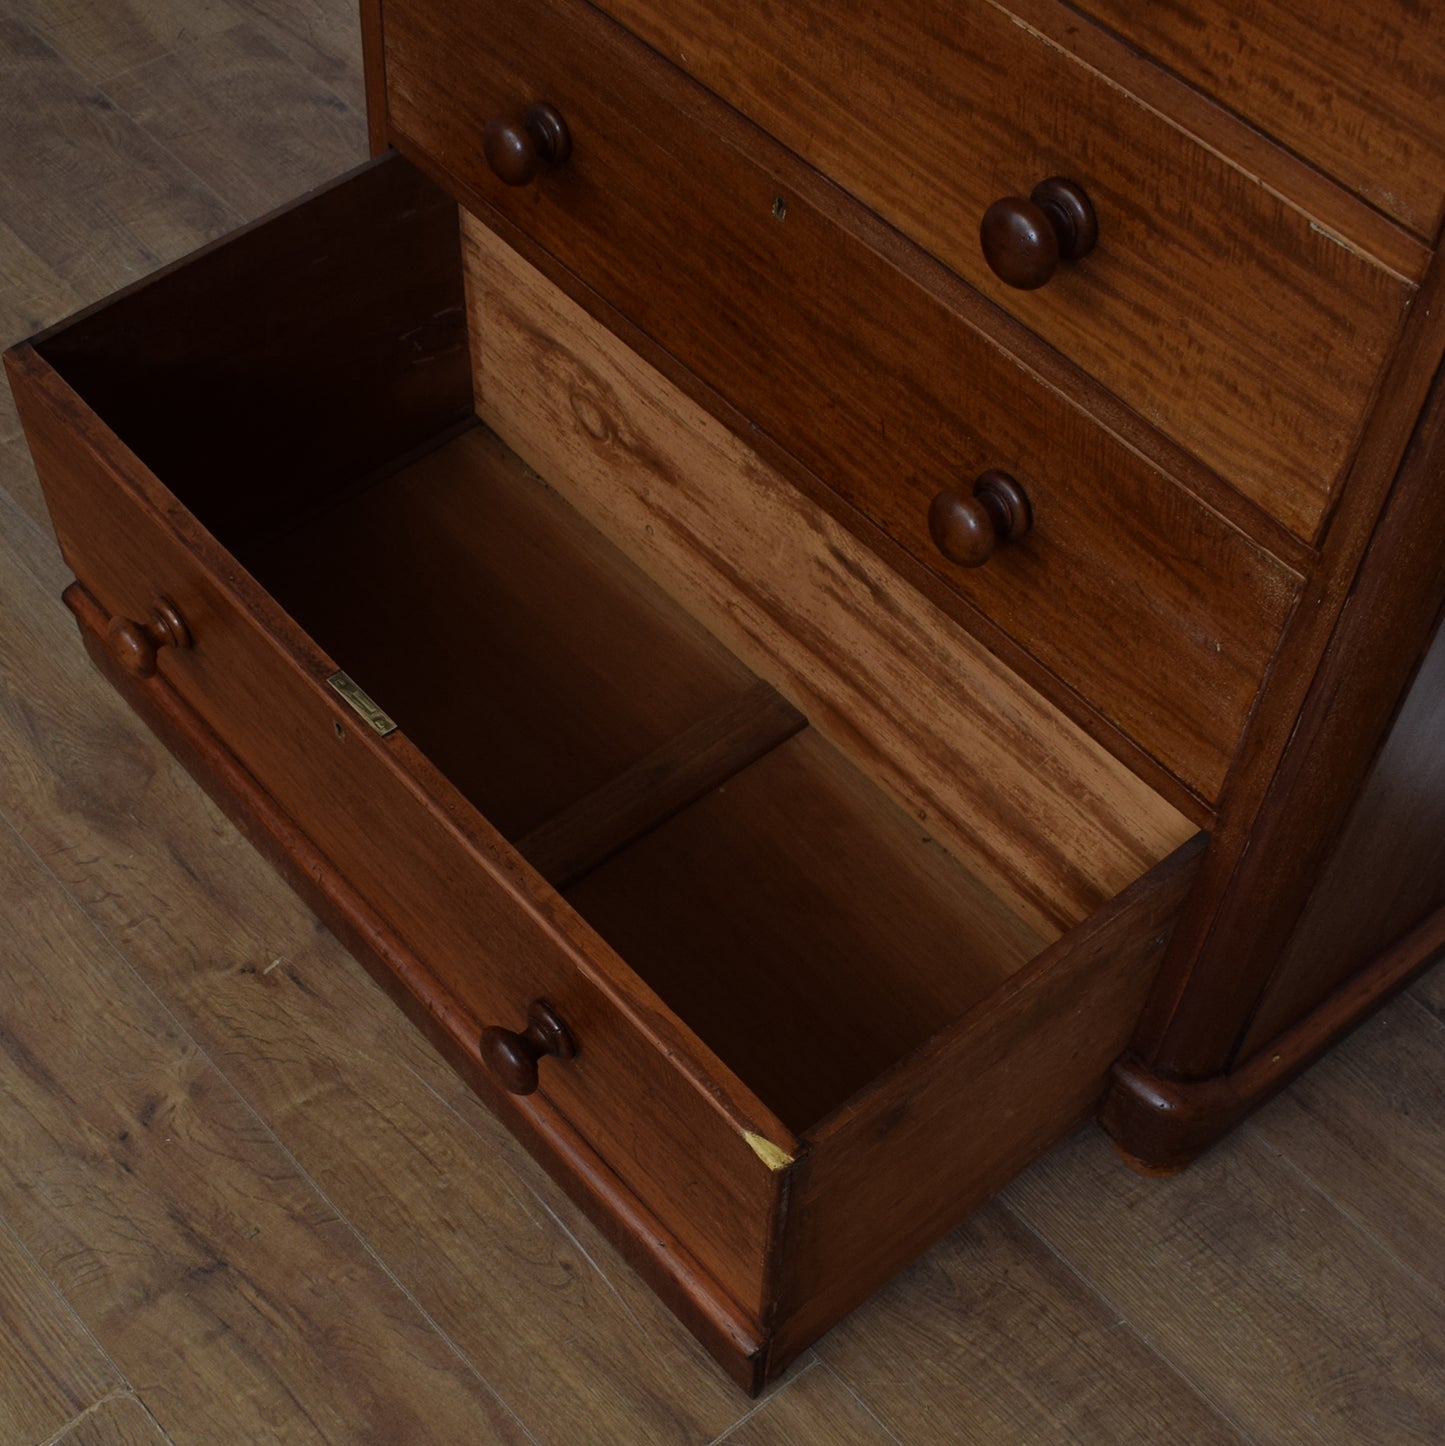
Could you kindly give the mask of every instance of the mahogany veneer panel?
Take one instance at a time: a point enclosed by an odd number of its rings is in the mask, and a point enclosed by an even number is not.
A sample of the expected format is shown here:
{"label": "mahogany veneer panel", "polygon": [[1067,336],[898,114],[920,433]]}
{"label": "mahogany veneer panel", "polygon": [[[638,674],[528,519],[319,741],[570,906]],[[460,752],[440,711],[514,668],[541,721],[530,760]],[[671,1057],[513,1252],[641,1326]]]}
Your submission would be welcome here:
{"label": "mahogany veneer panel", "polygon": [[[922,244],[1305,539],[1313,538],[1337,489],[1414,287],[1408,280],[1332,235],[1330,227],[1179,127],[1109,78],[986,0],[905,0],[890,7],[886,24],[867,0],[811,0],[765,8],[739,0],[604,0],[604,9]],[[1099,214],[1099,248],[1036,291],[1014,290],[989,271],[979,244],[979,225],[989,205],[1060,174],[1081,185]]]}
{"label": "mahogany veneer panel", "polygon": [[1333,0],[1260,0],[1245,6],[1212,0],[1188,0],[1184,3],[1140,5],[1124,0],[1076,0],[1076,5],[1300,153],[1429,240],[1436,237],[1445,196],[1445,29],[1438,4],[1403,0],[1372,0],[1366,5]]}

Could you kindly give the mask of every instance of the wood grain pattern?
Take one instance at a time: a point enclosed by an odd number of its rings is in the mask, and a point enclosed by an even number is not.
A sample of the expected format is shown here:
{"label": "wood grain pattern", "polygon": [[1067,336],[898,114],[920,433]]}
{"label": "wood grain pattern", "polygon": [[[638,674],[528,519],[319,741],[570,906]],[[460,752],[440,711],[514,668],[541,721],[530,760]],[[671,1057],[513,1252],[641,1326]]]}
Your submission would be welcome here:
{"label": "wood grain pattern", "polygon": [[[1438,374],[1412,434],[1388,405],[1376,414],[1384,447],[1400,447],[1400,469],[1369,534],[1359,514],[1311,579],[1318,606],[1300,610],[1235,767],[1232,791],[1201,874],[1203,885],[1183,916],[1137,1039],[1137,1051],[1160,1073],[1183,1079],[1203,1079],[1229,1069],[1320,871],[1366,777],[1401,697],[1435,629],[1445,594],[1438,561],[1445,539],[1445,512],[1437,479],[1445,449],[1445,380]],[[1391,455],[1371,459],[1375,475],[1357,479],[1347,500],[1366,513],[1374,486],[1384,490]],[[1429,366],[1438,365],[1445,328],[1421,338]],[[1432,296],[1445,295],[1445,268],[1439,262],[1428,283]],[[1312,991],[1307,971],[1292,992],[1307,999]],[[1396,362],[1423,370],[1410,348]],[[1326,632],[1332,607],[1340,608],[1332,635]],[[1415,920],[1400,918],[1391,921],[1402,934]],[[1426,379],[1415,375],[1411,391]]]}
{"label": "wood grain pattern", "polygon": [[[362,0],[360,6],[335,0],[226,0],[229,7],[257,27],[339,97],[359,117],[367,116],[368,94],[363,65],[363,22],[358,24],[358,8],[364,13],[376,0]],[[247,121],[256,120],[256,106],[248,110]]]}
{"label": "wood grain pattern", "polygon": [[[224,1061],[228,1077],[449,1338],[513,1402],[541,1439],[578,1440],[597,1429],[648,1441],[710,1440],[741,1412],[740,1399],[691,1338],[448,1069],[181,773],[83,661],[64,610],[48,606],[53,577],[26,578],[24,564],[8,546],[0,550],[0,594],[11,640],[26,663],[0,695],[0,789],[33,846],[213,1058]],[[38,705],[48,726],[29,727]],[[307,1330],[305,1314],[284,1329]]]}
{"label": "wood grain pattern", "polygon": [[[366,156],[364,111],[352,107],[277,45],[260,27],[242,23],[118,75],[107,82],[106,94],[191,171],[208,176],[210,187],[240,216],[253,216],[270,209],[354,166]],[[268,97],[265,107],[255,105],[258,93]]]}
{"label": "wood grain pattern", "polygon": [[516,842],[519,852],[554,886],[562,889],[737,774],[806,726],[806,719],[766,684],[758,684],[729,704],[646,755],[635,764]]}
{"label": "wood grain pattern", "polygon": [[[740,3],[610,0],[606,7],[633,30],[930,250],[1006,310],[1017,316],[1306,539],[1313,537],[1337,488],[1413,288],[1237,168],[995,4],[913,0],[881,27],[867,0],[795,4],[775,13]],[[990,204],[1059,174],[1083,186],[1101,217],[1099,249],[1036,295],[1014,291],[991,274],[978,245],[978,225]]]}
{"label": "wood grain pattern", "polygon": [[[1236,757],[1195,895],[1182,914],[1134,1044],[1139,1054],[1166,1072],[1202,1078],[1226,1069],[1284,940],[1380,737],[1373,728],[1384,725],[1435,620],[1434,583],[1420,593],[1418,579],[1434,577],[1429,541],[1445,519],[1429,463],[1400,474],[1445,357],[1445,250],[1433,258],[1337,511],[1301,605],[1294,611]],[[1347,690],[1364,686],[1371,675],[1379,691],[1370,704],[1373,722],[1347,708],[1308,707],[1312,688],[1324,684],[1316,699],[1326,699],[1342,679]],[[1294,869],[1288,905],[1265,876]],[[1236,927],[1218,935],[1211,931],[1222,912],[1231,913]],[[1263,831],[1279,829],[1284,848],[1263,847]],[[1193,979],[1200,985],[1186,1014],[1177,1010]],[[1355,591],[1369,594],[1369,605],[1346,610]],[[1324,788],[1297,786],[1301,777],[1323,780]],[[1258,897],[1272,901],[1263,915],[1251,906]],[[1328,679],[1319,669],[1329,653],[1335,654]],[[1385,624],[1386,613],[1411,622]]]}
{"label": "wood grain pattern", "polygon": [[[388,9],[389,104],[394,133],[464,197],[511,220],[781,444],[950,591],[958,617],[993,623],[1205,798],[1214,798],[1299,581],[1292,572],[998,346],[987,329],[994,309],[905,246],[880,250],[859,231],[867,215],[592,11],[557,0],[515,0],[503,10],[448,19],[418,0]],[[1017,477],[1034,503],[1034,528],[981,569],[959,569],[940,554],[928,534],[928,505],[941,488],[992,467]],[[539,94],[554,99],[575,135],[572,159],[528,188],[505,187],[478,157],[475,141],[489,115],[508,112]],[[632,121],[639,114],[666,116],[644,134]],[[467,64],[449,70],[459,47]]]}
{"label": "wood grain pattern", "polygon": [[1011,979],[999,992],[811,1133],[790,1197],[773,1359],[784,1362],[1007,1182],[1084,1118],[1099,1101],[1110,1065],[1126,1042],[1201,849],[1198,841],[1182,850]]}
{"label": "wood grain pattern", "polygon": [[189,43],[221,32],[237,23],[237,10],[226,0],[115,0],[101,9],[67,0],[14,0],[6,9],[25,22],[87,79],[100,84],[127,70],[153,60]]}
{"label": "wood grain pattern", "polygon": [[1096,1293],[1087,1277],[1088,1259],[1062,1259],[1000,1203],[984,1208],[833,1330],[817,1347],[818,1354],[856,1390],[896,1439],[912,1446],[1033,1446],[1042,1441],[1105,1442],[1149,1446],[1168,1440],[1208,1446],[1237,1446],[1245,1440],[1111,1304]]}
{"label": "wood grain pattern", "polygon": [[[24,957],[8,954],[3,963],[8,1004],[1,1070],[9,1146],[0,1167],[0,1207],[37,1262],[58,1285],[115,1364],[141,1382],[173,1429],[201,1439],[265,1435],[268,1422],[295,1412],[320,1440],[474,1439],[479,1422],[504,1441],[524,1440],[494,1397],[443,1341],[176,1023],[8,828],[0,839],[0,884],[8,914],[32,942]],[[280,1339],[272,1323],[299,1317],[314,1323],[312,1332]],[[64,1078],[66,1059],[89,1061],[85,1082]]]}
{"label": "wood grain pattern", "polygon": [[[35,34],[9,16],[0,17],[0,203],[9,229],[84,301],[92,300],[235,226],[239,218],[207,188],[99,92],[89,86]],[[77,110],[87,117],[83,128],[73,124]]]}
{"label": "wood grain pattern", "polygon": [[737,1425],[724,1438],[730,1446],[832,1446],[897,1446],[898,1438],[886,1429],[866,1406],[839,1378],[825,1367],[816,1366],[805,1371]]}
{"label": "wood grain pattern", "polygon": [[899,583],[869,552],[682,393],[673,388],[479,224],[467,223],[465,239],[479,414],[745,662],[805,712],[811,724],[879,783],[1036,929],[1057,933],[1073,926],[1189,836],[1192,826],[915,592]]}
{"label": "wood grain pattern", "polygon": [[9,1441],[41,1442],[52,1438],[65,1423],[126,1383],[4,1222],[0,1221],[0,1391],[0,1437]]}
{"label": "wood grain pattern", "polygon": [[1303,1185],[1295,1168],[1246,1130],[1190,1170],[1169,1180],[1145,1179],[1128,1170],[1095,1133],[1078,1136],[1011,1186],[1003,1197],[1025,1223],[1068,1259],[1087,1251],[1090,1282],[1250,1440],[1431,1440],[1445,1420],[1445,1311],[1441,1298],[1319,1195]]}
{"label": "wood grain pattern", "polygon": [[358,891],[421,954],[425,967],[406,982],[463,1048],[474,1052],[483,1025],[509,1022],[533,997],[547,997],[572,1024],[584,1049],[566,1071],[554,1071],[545,1093],[645,1203],[672,1221],[734,1302],[757,1309],[775,1184],[744,1138],[750,1128],[787,1148],[787,1132],[714,1056],[677,1025],[623,964],[558,899],[400,732],[383,741],[351,725],[354,717],[324,684],[336,667],[222,551],[37,359],[26,401],[27,431],[70,554],[107,609],[127,612],[160,575],[198,640],[179,669],[170,655],[163,666],[204,719],[223,733],[239,758]]}
{"label": "wood grain pattern", "polygon": [[[456,1037],[447,1018],[437,1015],[434,996],[416,987],[427,972],[414,953],[336,871],[176,693],[158,680],[140,681],[116,667],[101,642],[103,615],[82,588],[67,588],[66,601],[75,610],[92,660],[220,807],[363,965],[424,1037],[432,1052],[507,1119],[507,1126],[668,1305],[747,1391],[758,1389],[760,1348],[756,1332],[695,1262],[675,1235],[599,1162],[594,1150],[542,1095],[532,1096],[521,1111],[512,1096],[498,1092],[478,1060],[474,1041]],[[513,1338],[508,1309],[493,1312],[496,1326]],[[409,1240],[414,1236],[411,1209],[399,1216]],[[424,1173],[423,1191],[434,1194],[437,1181]],[[418,1045],[419,1057],[440,1068],[425,1046]],[[535,1298],[545,1308],[548,1292],[537,1288]],[[419,1079],[429,1072],[409,1065]]]}
{"label": "wood grain pattern", "polygon": [[170,1446],[171,1440],[138,1398],[132,1395],[123,1395],[110,1398],[88,1411],[49,1446]]}
{"label": "wood grain pattern", "polygon": [[1283,1154],[1351,1218],[1360,1223],[1397,1260],[1445,1295],[1445,1270],[1434,1213],[1445,1194],[1445,1143],[1440,1122],[1445,1119],[1445,1073],[1441,1022],[1408,997],[1340,1045],[1255,1118],[1250,1130]]}
{"label": "wood grain pattern", "polygon": [[1437,5],[1395,0],[1364,6],[1273,0],[1241,8],[1205,0],[1166,6],[1135,6],[1123,0],[1083,0],[1079,7],[1302,154],[1431,241],[1440,226],[1445,195],[1440,178],[1445,159],[1445,19]]}

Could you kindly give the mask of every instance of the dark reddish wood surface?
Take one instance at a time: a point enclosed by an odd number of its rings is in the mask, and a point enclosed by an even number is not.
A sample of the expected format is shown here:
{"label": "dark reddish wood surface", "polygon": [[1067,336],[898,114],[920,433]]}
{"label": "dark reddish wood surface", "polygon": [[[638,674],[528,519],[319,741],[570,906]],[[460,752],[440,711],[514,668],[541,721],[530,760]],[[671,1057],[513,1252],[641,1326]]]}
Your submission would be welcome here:
{"label": "dark reddish wood surface", "polygon": [[980,227],[980,243],[986,263],[998,278],[1016,289],[1033,290],[1050,282],[1061,261],[1075,261],[1091,253],[1098,241],[1098,218],[1084,190],[1065,178],[1055,177],[1035,185],[1028,198],[1012,196],[995,201],[985,212]]}
{"label": "dark reddish wood surface", "polygon": [[[921,244],[1302,536],[1313,538],[1347,465],[1413,289],[1407,280],[1335,240],[1330,223],[1281,199],[1291,192],[1260,183],[1252,155],[1238,168],[1105,74],[1069,54],[1086,23],[1054,4],[1058,44],[1051,44],[996,4],[908,0],[890,6],[886,25],[867,0],[816,0],[766,7],[738,0],[603,0],[605,10]],[[1096,252],[1037,291],[1019,291],[993,276],[979,246],[978,225],[991,203],[1059,174],[1079,183],[1099,212],[1100,238]],[[413,120],[393,96],[395,124],[410,135]],[[436,0],[405,0],[408,13]]]}
{"label": "dark reddish wood surface", "polygon": [[1445,910],[1437,910],[1391,947],[1378,954],[1328,996],[1231,1071],[1199,1080],[1176,1080],[1153,1072],[1133,1055],[1126,1055],[1116,1066],[1098,1118],[1128,1161],[1145,1173],[1171,1174],[1185,1167],[1283,1089],[1441,956],[1445,948]]}
{"label": "dark reddish wood surface", "polygon": [[[1308,633],[1330,620],[1324,608],[1311,609],[1262,706],[1251,744],[1262,751],[1235,767],[1236,798],[1228,801],[1198,891],[1187,908],[1134,1048],[1156,1073],[1183,1079],[1204,1078],[1230,1068],[1300,914],[1360,788],[1435,624],[1445,592],[1439,560],[1445,548],[1445,508],[1438,480],[1445,450],[1445,388],[1438,384],[1357,574],[1313,683],[1305,670]],[[1350,537],[1341,533],[1341,556],[1326,559],[1313,586],[1328,600],[1333,566],[1343,572]],[[1272,729],[1281,752],[1277,772],[1263,780],[1264,745]],[[1297,714],[1285,714],[1285,698],[1311,684]],[[1366,478],[1351,499],[1367,504]],[[1416,921],[1400,917],[1395,924],[1401,933]]]}
{"label": "dark reddish wood surface", "polygon": [[763,1338],[721,1291],[668,1226],[640,1202],[542,1093],[519,1098],[498,1089],[479,1059],[475,1034],[456,1030],[457,1017],[437,1005],[434,979],[413,951],[350,884],[163,677],[141,681],[117,667],[103,641],[108,620],[102,608],[76,583],[64,594],[92,660],[110,682],[245,835],[348,948],[446,1060],[509,1127],[745,1391],[760,1390],[767,1358]]}
{"label": "dark reddish wood surface", "polygon": [[378,156],[389,147],[384,63],[383,0],[359,0],[362,57],[368,125],[368,139],[371,155]]}
{"label": "dark reddish wood surface", "polygon": [[426,439],[472,415],[455,203],[413,168],[393,157],[382,159],[165,269],[34,340],[38,350],[137,455],[186,495],[189,508],[207,526],[233,537],[277,522],[275,497],[284,493],[294,513],[393,462]]}
{"label": "dark reddish wood surface", "polygon": [[500,1086],[515,1095],[529,1095],[537,1091],[539,1084],[539,1064],[545,1056],[568,1062],[577,1054],[577,1044],[562,1018],[545,1000],[533,1000],[526,1010],[526,1028],[520,1031],[489,1024],[482,1032],[480,1047],[483,1062]]}
{"label": "dark reddish wood surface", "polygon": [[[1274,1037],[1336,989],[1357,970],[1391,948],[1415,924],[1445,906],[1445,637],[1436,621],[1434,638],[1336,844],[1326,861],[1239,1050],[1241,1060],[1269,1047]],[[1445,465],[1436,474],[1445,479]]]}
{"label": "dark reddish wood surface", "polygon": [[743,667],[494,437],[478,426],[361,492],[349,492],[277,532],[237,545],[234,553],[308,635],[390,714],[425,755],[498,830],[511,840],[545,827],[747,693],[755,680]]}
{"label": "dark reddish wood surface", "polygon": [[[956,594],[981,611],[1208,799],[1215,795],[1295,590],[1293,574],[1003,353],[954,309],[856,236],[848,203],[779,188],[769,150],[755,131],[728,140],[723,108],[589,10],[538,0],[446,17],[424,0],[402,0],[388,9],[388,67],[393,132],[445,169],[449,183],[480,206],[494,206],[581,275],[903,545]],[[938,554],[927,534],[927,506],[940,489],[993,466],[1016,476],[1033,502],[1034,529],[987,568],[960,572]],[[477,139],[487,117],[545,95],[567,115],[575,146],[569,162],[522,191],[499,184],[478,156]]]}
{"label": "dark reddish wood surface", "polygon": [[432,977],[431,1002],[456,1032],[471,1032],[540,996],[550,1000],[589,1043],[584,1056],[547,1082],[547,1095],[649,1207],[665,1215],[734,1301],[756,1319],[763,1293],[773,1194],[771,1174],[745,1140],[747,1128],[786,1145],[788,1133],[713,1056],[688,1036],[606,946],[573,915],[401,733],[377,739],[324,684],[335,667],[187,514],[31,348],[11,354],[21,414],[67,558],[107,612],[129,613],[160,589],[173,598],[195,640],[182,663],[167,649],[160,670],[356,889],[423,958]]}
{"label": "dark reddish wood surface", "polygon": [[1128,0],[1076,0],[1076,8],[1093,16],[1302,155],[1429,240],[1441,224],[1445,190],[1445,19],[1434,0],[1373,0],[1367,5],[1341,0],[1276,0],[1244,6],[1220,0],[1185,0],[1167,5],[1140,5]]}
{"label": "dark reddish wood surface", "polygon": [[554,887],[566,887],[734,776],[807,726],[808,720],[771,687],[760,682],[724,706],[656,748],[614,778],[517,841],[518,850]]}
{"label": "dark reddish wood surface", "polygon": [[770,1374],[1011,1178],[1093,1110],[1148,988],[1172,919],[1191,883],[1201,849],[1196,838],[1045,953],[953,1028],[935,1038],[857,1100],[809,1134],[789,1204],[777,1327],[768,1367]]}
{"label": "dark reddish wood surface", "polygon": [[117,663],[137,677],[154,676],[158,665],[158,651],[164,647],[187,648],[191,645],[189,629],[169,599],[161,598],[154,602],[147,618],[143,621],[121,617],[112,618],[107,633],[107,643]]}
{"label": "dark reddish wood surface", "polygon": [[928,522],[931,539],[946,558],[959,566],[981,566],[991,558],[998,544],[1021,538],[1032,525],[1032,508],[1027,496],[1015,479],[1000,471],[990,470],[979,477],[970,490],[946,489],[938,494],[929,506]]}
{"label": "dark reddish wood surface", "polygon": [[810,1128],[914,1048],[990,996],[1050,942],[1018,917],[810,729],[795,737],[571,887],[567,899],[796,1135]]}

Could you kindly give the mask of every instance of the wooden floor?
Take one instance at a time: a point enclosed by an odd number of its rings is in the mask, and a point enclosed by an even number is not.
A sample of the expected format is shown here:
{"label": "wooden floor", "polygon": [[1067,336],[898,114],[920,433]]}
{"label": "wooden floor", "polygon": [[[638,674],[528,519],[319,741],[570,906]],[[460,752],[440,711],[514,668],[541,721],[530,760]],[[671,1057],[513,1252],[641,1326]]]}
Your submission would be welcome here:
{"label": "wooden floor", "polygon": [[[0,1428],[0,1443],[509,1442],[851,1446],[855,1443],[1437,1442],[1445,1439],[1445,977],[1431,975],[1210,1158],[1169,1183],[1131,1175],[1093,1129],[1066,1144],[825,1339],[759,1404],[742,1399],[534,1165],[421,1046],[355,964],[289,895],[88,668],[58,594],[66,581],[8,396],[0,387]],[[346,167],[364,153],[357,35],[349,0],[0,0],[0,342],[17,339]]]}

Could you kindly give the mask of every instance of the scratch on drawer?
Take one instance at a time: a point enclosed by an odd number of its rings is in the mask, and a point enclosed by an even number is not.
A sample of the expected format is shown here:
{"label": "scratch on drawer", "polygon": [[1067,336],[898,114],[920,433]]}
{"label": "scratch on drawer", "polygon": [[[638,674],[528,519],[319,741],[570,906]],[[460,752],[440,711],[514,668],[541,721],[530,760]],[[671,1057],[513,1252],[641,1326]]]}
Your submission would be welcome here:
{"label": "scratch on drawer", "polygon": [[794,1157],[790,1155],[766,1138],[752,1131],[745,1131],[744,1136],[747,1143],[770,1170],[777,1171],[786,1168],[794,1163]]}

